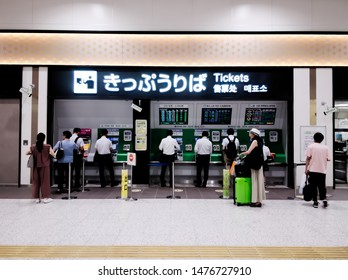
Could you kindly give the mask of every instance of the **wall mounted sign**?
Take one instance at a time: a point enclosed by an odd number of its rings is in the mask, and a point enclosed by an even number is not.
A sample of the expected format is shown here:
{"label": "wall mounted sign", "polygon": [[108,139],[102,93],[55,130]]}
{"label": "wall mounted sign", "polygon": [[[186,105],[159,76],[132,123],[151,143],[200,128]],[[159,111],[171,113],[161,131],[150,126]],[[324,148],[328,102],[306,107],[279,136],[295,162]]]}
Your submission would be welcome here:
{"label": "wall mounted sign", "polygon": [[247,97],[251,98],[255,97],[285,99],[292,95],[293,79],[293,72],[291,68],[272,68],[268,69],[262,68],[211,68],[147,67],[99,67],[91,69],[86,69],[55,66],[49,73],[49,87],[54,96],[68,98],[96,95],[100,98],[116,98],[123,99],[127,98],[154,99],[175,99],[180,98],[191,99],[242,98]]}

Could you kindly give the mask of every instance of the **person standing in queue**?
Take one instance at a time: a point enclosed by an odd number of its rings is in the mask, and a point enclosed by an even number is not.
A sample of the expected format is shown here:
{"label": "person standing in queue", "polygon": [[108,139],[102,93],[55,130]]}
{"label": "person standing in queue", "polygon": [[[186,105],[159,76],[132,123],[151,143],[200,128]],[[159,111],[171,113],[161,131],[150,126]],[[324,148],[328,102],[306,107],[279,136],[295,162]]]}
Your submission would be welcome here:
{"label": "person standing in queue", "polygon": [[238,138],[234,136],[234,129],[232,128],[228,128],[227,130],[227,134],[228,136],[223,139],[222,144],[223,159],[225,164],[225,169],[230,169],[232,163],[236,158],[239,150],[240,144]]}
{"label": "person standing in queue", "polygon": [[84,148],[84,142],[83,140],[79,135],[82,129],[78,128],[73,128],[73,133],[70,139],[70,141],[74,143],[78,146],[78,150],[74,150],[74,154],[73,161],[72,169],[74,173],[74,184],[72,187],[72,191],[79,191],[81,186],[80,177],[81,179],[81,170],[83,162]]}
{"label": "person standing in queue", "polygon": [[[236,160],[240,146],[240,143],[237,137],[234,136],[234,129],[232,128],[228,128],[227,131],[227,137],[224,138],[222,142],[222,155],[226,170],[227,169],[231,169],[231,167],[232,163]],[[230,186],[232,189],[232,197],[234,197],[235,181],[236,174],[234,169],[233,172],[230,177]]]}
{"label": "person standing in queue", "polygon": [[173,183],[172,176],[172,164],[175,160],[175,155],[176,151],[180,150],[180,147],[176,139],[172,138],[173,132],[171,129],[167,130],[167,137],[163,138],[160,143],[159,148],[159,150],[163,152],[162,153],[160,158],[160,162],[162,163],[160,179],[161,183],[161,187],[166,187],[165,173],[166,173],[167,166],[169,166],[170,176],[170,186],[172,187]]}
{"label": "person standing in queue", "polygon": [[[202,138],[197,140],[196,144],[195,145],[194,150],[196,154],[197,173],[196,176],[196,187],[199,187],[206,188],[209,174],[209,170],[210,158],[212,151],[212,143],[209,139],[208,137],[209,135],[208,131],[203,131],[202,134]],[[203,182],[203,184],[201,178],[202,169],[204,173]]]}
{"label": "person standing in queue", "polygon": [[257,128],[252,128],[249,132],[249,136],[251,140],[251,145],[247,151],[240,153],[245,156],[246,154],[245,163],[251,170],[251,181],[252,187],[251,185],[252,194],[250,207],[262,207],[262,200],[266,199],[265,190],[263,170],[263,141],[260,136],[260,132]]}
{"label": "person standing in queue", "polygon": [[308,182],[311,190],[313,202],[313,207],[318,209],[318,189],[319,191],[319,199],[323,201],[324,208],[328,207],[328,204],[326,196],[326,180],[327,162],[331,160],[329,149],[326,145],[321,144],[324,139],[324,134],[318,132],[313,135],[314,143],[309,145],[306,152],[306,163],[305,172],[308,176]]}
{"label": "person standing in queue", "polygon": [[53,201],[51,197],[50,182],[50,168],[51,156],[54,157],[55,155],[53,150],[51,146],[47,144],[44,144],[45,138],[46,137],[44,133],[39,133],[37,136],[37,140],[35,145],[32,145],[30,149],[27,153],[27,155],[33,155],[34,160],[33,173],[33,182],[32,195],[35,200],[35,203],[41,203],[40,193],[43,199],[43,203],[49,203]]}
{"label": "person standing in queue", "polygon": [[113,153],[112,142],[107,138],[108,130],[106,129],[102,129],[101,132],[101,136],[96,142],[95,147],[96,153],[98,153],[99,176],[100,180],[101,188],[102,188],[106,187],[106,183],[104,173],[104,171],[105,165],[108,170],[110,175],[111,185],[111,187],[117,186],[116,185],[113,166],[112,151]]}
{"label": "person standing in queue", "polygon": [[[57,193],[66,193],[69,185],[69,164],[73,163],[73,158],[74,150],[78,150],[78,148],[76,144],[70,141],[70,139],[72,135],[70,131],[63,131],[62,136],[63,134],[63,140],[56,143],[53,149],[55,151],[57,151],[59,147],[62,147],[64,151],[64,155],[60,160],[59,158],[57,162],[58,164],[58,188]],[[65,189],[64,187],[65,184]]]}

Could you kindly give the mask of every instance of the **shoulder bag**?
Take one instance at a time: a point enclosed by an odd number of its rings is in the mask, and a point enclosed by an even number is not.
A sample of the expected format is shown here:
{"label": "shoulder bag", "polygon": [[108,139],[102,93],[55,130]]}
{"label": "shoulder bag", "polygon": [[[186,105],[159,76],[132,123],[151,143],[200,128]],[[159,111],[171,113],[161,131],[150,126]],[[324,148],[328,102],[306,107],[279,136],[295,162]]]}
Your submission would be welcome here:
{"label": "shoulder bag", "polygon": [[33,168],[34,166],[34,158],[32,154],[31,154],[28,159],[27,163],[27,167],[29,168]]}
{"label": "shoulder bag", "polygon": [[62,142],[60,140],[58,148],[55,155],[56,159],[59,160],[63,158],[64,156],[64,150],[62,146]]}
{"label": "shoulder bag", "polygon": [[305,185],[304,186],[302,191],[303,195],[304,202],[305,201],[311,201],[312,199],[312,195],[310,185],[308,183],[308,178],[306,177]]}
{"label": "shoulder bag", "polygon": [[252,169],[257,170],[259,170],[263,165],[264,160],[263,159],[263,154],[258,150],[260,150],[257,146],[252,152],[245,157],[244,161],[245,165]]}

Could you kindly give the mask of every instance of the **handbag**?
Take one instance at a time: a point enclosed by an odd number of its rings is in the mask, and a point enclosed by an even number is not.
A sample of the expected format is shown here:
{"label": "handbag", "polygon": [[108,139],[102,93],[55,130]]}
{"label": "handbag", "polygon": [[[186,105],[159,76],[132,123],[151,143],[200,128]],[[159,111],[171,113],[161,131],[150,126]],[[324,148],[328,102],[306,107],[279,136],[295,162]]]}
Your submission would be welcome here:
{"label": "handbag", "polygon": [[244,158],[244,164],[251,169],[258,170],[262,167],[264,162],[263,158],[263,154],[259,152],[257,148],[256,147],[253,151]]}
{"label": "handbag", "polygon": [[64,156],[64,150],[62,146],[62,142],[60,140],[58,148],[55,154],[56,159],[59,160],[63,158]]}
{"label": "handbag", "polygon": [[310,185],[308,183],[307,176],[306,179],[305,186],[304,186],[302,191],[303,193],[303,197],[304,201],[311,201],[312,199],[312,195]]}
{"label": "handbag", "polygon": [[27,167],[29,168],[33,168],[34,166],[34,156],[31,154],[28,159],[27,163]]}

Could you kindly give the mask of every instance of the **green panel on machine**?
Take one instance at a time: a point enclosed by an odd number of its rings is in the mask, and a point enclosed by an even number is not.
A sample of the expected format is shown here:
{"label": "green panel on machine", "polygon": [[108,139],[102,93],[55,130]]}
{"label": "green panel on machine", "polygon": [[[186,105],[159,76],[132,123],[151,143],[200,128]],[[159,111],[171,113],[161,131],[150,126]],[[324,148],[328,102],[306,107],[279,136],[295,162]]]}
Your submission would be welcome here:
{"label": "green panel on machine", "polygon": [[132,139],[133,131],[132,129],[119,129],[119,140],[117,156],[117,161],[122,162],[126,162],[127,160],[127,154],[128,152],[132,152],[134,148]]}
{"label": "green panel on machine", "polygon": [[166,135],[167,129],[151,129],[150,142],[150,161],[159,161],[160,155],[161,153],[158,147],[162,139],[166,137]]}
{"label": "green panel on machine", "polygon": [[183,132],[183,161],[189,162],[190,161],[195,161],[195,155],[194,148],[195,144],[194,129],[184,129]]}

